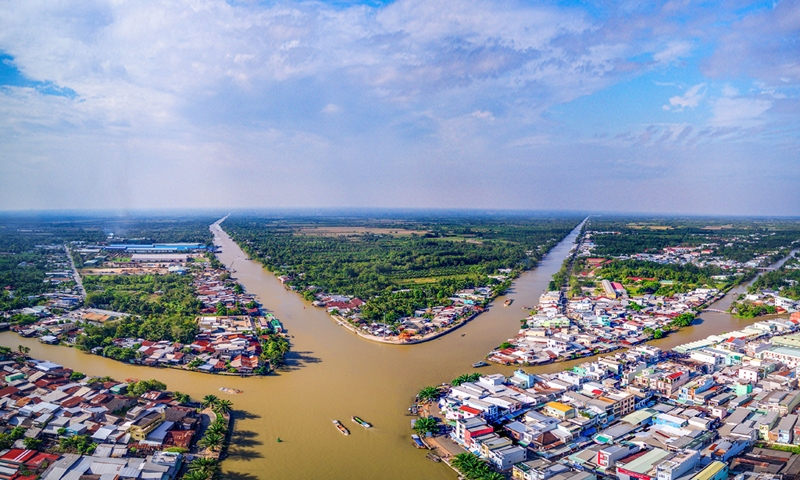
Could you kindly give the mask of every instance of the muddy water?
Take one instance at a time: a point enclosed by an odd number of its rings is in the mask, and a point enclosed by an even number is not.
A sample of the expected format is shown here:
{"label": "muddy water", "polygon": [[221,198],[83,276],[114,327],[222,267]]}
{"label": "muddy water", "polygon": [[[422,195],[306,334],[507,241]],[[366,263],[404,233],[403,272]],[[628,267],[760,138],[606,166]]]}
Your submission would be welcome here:
{"label": "muddy water", "polygon": [[[471,364],[518,331],[524,305],[534,305],[572,246],[579,230],[574,230],[535,269],[522,275],[507,296],[498,299],[488,311],[449,335],[424,344],[404,346],[378,344],[361,339],[334,323],[326,314],[283,287],[273,276],[247,257],[224,233],[217,230],[216,244],[222,246],[221,260],[235,271],[234,276],[283,322],[292,338],[292,349],[287,370],[265,378],[238,378],[133,366],[81,353],[73,349],[43,345],[32,339],[23,339],[10,332],[0,333],[0,344],[11,346],[26,344],[35,358],[48,359],[92,375],[107,375],[117,378],[158,378],[173,388],[199,398],[208,393],[224,395],[217,391],[222,385],[243,390],[243,394],[230,397],[239,412],[229,457],[224,463],[225,479],[279,478],[284,479],[453,479],[456,475],[446,466],[430,462],[411,445],[409,420],[404,413],[420,388],[446,381],[472,370]],[[678,344],[746,324],[729,316],[681,331]],[[339,419],[353,432],[347,438],[333,428],[332,420]],[[375,426],[367,431],[348,420],[357,414]],[[561,370],[575,361],[531,369],[540,372]],[[481,370],[486,373],[501,372],[508,374],[510,369],[492,365]],[[512,306],[502,307],[505,298],[514,298]]]}

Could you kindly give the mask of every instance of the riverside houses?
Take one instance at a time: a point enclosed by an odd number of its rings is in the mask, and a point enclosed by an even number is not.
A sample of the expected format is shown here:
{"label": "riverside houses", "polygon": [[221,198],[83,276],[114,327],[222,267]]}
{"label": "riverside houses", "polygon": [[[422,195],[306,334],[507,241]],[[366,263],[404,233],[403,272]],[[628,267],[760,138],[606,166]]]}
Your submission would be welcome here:
{"label": "riverside houses", "polygon": [[620,348],[636,345],[651,339],[655,331],[668,331],[670,322],[677,316],[688,313],[692,314],[696,309],[713,301],[721,292],[711,288],[698,288],[688,292],[668,297],[650,295],[628,298],[626,293],[622,298],[604,296],[592,297],[588,296],[574,297],[568,301],[560,291],[548,292],[542,295],[535,313],[525,319],[523,326],[515,337],[508,340],[511,346],[490,352],[487,359],[502,364],[537,365],[613,351]]}
{"label": "riverside houses", "polygon": [[[184,455],[174,451],[187,450],[192,446],[201,422],[196,408],[180,404],[168,392],[150,391],[138,397],[124,395],[129,384],[113,381],[98,381],[76,380],[71,370],[60,365],[25,358],[21,363],[9,360],[0,362],[4,374],[0,382],[0,429],[10,435],[14,429],[21,429],[22,435],[10,448],[0,452],[0,478],[19,480],[37,478],[50,480],[94,478],[157,479],[170,480],[176,478],[185,460]],[[57,445],[65,438],[82,438],[91,446],[91,454],[57,453]],[[25,449],[27,439],[42,441],[39,451]]]}
{"label": "riverside houses", "polygon": [[[800,472],[800,454],[755,448],[757,441],[769,447],[800,446],[800,390],[794,353],[788,356],[786,348],[800,352],[800,338],[795,320],[774,319],[752,325],[741,331],[712,337],[665,352],[644,344],[555,373],[530,375],[519,369],[509,378],[493,373],[448,389],[438,401],[439,412],[454,442],[490,463],[495,468],[522,479],[614,477],[627,480],[722,480],[730,473],[741,474],[743,479],[758,480],[753,471],[792,476]],[[758,463],[738,459],[764,458]],[[520,460],[509,466],[509,459]]]}

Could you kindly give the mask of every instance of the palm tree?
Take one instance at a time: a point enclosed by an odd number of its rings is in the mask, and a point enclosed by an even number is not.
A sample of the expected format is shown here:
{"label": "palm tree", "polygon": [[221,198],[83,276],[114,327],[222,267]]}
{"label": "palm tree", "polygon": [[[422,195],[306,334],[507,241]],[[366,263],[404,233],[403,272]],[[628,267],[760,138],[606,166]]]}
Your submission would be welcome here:
{"label": "palm tree", "polygon": [[202,478],[207,478],[212,477],[220,472],[221,468],[220,464],[216,459],[201,457],[196,459],[189,464],[189,471],[201,473],[205,476]]}
{"label": "palm tree", "polygon": [[201,446],[209,449],[213,451],[218,451],[222,446],[224,442],[224,437],[217,433],[211,432],[207,432],[204,436],[198,443]]}
{"label": "palm tree", "polygon": [[18,349],[19,353],[26,355],[30,352],[30,348],[26,346],[20,344],[19,346],[18,344]]}
{"label": "palm tree", "polygon": [[436,400],[440,394],[439,390],[435,387],[429,387],[431,386],[423,388],[418,395],[421,400],[425,401],[429,401]]}
{"label": "palm tree", "polygon": [[232,401],[224,399],[219,399],[213,407],[216,413],[227,413],[231,411],[232,405]]}
{"label": "palm tree", "polygon": [[217,396],[209,394],[204,397],[202,401],[202,406],[205,408],[213,407],[220,400]]}
{"label": "palm tree", "polygon": [[187,403],[192,400],[191,399],[189,395],[178,391],[175,391],[173,396],[178,403]]}
{"label": "palm tree", "polygon": [[506,480],[506,477],[502,474],[498,472],[494,471],[493,471],[486,473],[481,476],[481,480]]}
{"label": "palm tree", "polygon": [[217,435],[222,435],[224,436],[227,432],[227,427],[224,423],[214,422],[207,428],[206,433],[216,434]]}
{"label": "palm tree", "polygon": [[204,472],[198,471],[190,471],[183,476],[181,480],[208,480],[212,477],[210,475]]}
{"label": "palm tree", "polygon": [[417,433],[424,434],[429,432],[433,432],[438,428],[438,423],[436,419],[432,417],[424,417],[416,420],[414,425],[414,429]]}

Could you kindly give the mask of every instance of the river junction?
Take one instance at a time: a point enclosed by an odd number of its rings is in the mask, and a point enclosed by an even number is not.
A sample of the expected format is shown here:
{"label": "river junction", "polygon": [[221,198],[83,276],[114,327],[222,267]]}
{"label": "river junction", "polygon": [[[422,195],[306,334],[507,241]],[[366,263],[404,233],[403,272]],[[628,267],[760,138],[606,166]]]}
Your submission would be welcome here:
{"label": "river junction", "polygon": [[[30,356],[53,361],[90,375],[161,380],[172,390],[184,391],[196,399],[225,387],[244,391],[232,398],[237,414],[228,457],[223,464],[225,479],[281,478],[286,479],[338,478],[389,479],[452,479],[456,475],[445,465],[431,462],[411,444],[409,418],[403,415],[417,392],[425,386],[438,384],[473,370],[471,365],[500,343],[516,334],[526,312],[517,308],[502,308],[505,299],[514,298],[514,305],[533,305],[572,248],[579,231],[577,227],[542,260],[537,268],[522,274],[505,297],[498,297],[491,308],[451,334],[419,345],[384,345],[364,340],[336,324],[324,310],[316,309],[298,295],[285,289],[280,282],[244,253],[223,231],[215,229],[215,243],[223,248],[218,255],[250,293],[255,294],[268,312],[281,319],[291,336],[292,347],[286,369],[268,377],[240,378],[128,365],[69,348],[52,346],[8,332],[0,333],[0,344],[12,347],[22,344],[31,348]],[[738,319],[729,314],[704,312],[695,325],[650,343],[664,350],[712,335],[738,329],[762,319]],[[344,421],[356,414],[374,425],[372,429],[352,428],[350,436],[343,436],[331,423],[336,419]],[[533,373],[556,372],[589,360],[581,359],[525,369]],[[723,311],[746,286],[739,286],[711,307]],[[510,374],[514,367],[491,365],[480,372]]]}

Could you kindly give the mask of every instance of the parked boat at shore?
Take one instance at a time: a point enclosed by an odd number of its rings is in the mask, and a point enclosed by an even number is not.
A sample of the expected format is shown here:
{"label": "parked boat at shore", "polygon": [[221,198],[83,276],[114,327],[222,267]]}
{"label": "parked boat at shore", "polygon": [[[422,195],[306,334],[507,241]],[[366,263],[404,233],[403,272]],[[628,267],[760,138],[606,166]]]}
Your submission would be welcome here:
{"label": "parked boat at shore", "polygon": [[415,447],[417,448],[424,449],[428,449],[427,445],[423,442],[421,438],[416,434],[412,434],[411,437],[414,442]]}
{"label": "parked boat at shore", "polygon": [[473,363],[472,366],[473,368],[477,368],[484,367],[489,365],[487,362],[483,361],[478,361],[480,362]]}
{"label": "parked boat at shore", "polygon": [[345,435],[349,435],[350,431],[345,427],[341,423],[341,422],[337,420],[333,420],[333,423],[340,432]]}
{"label": "parked boat at shore", "polygon": [[357,416],[352,416],[351,419],[352,421],[365,428],[372,428],[372,425],[364,420]]}
{"label": "parked boat at shore", "polygon": [[244,392],[241,390],[225,387],[221,387],[218,389],[224,393],[231,394],[240,394]]}

